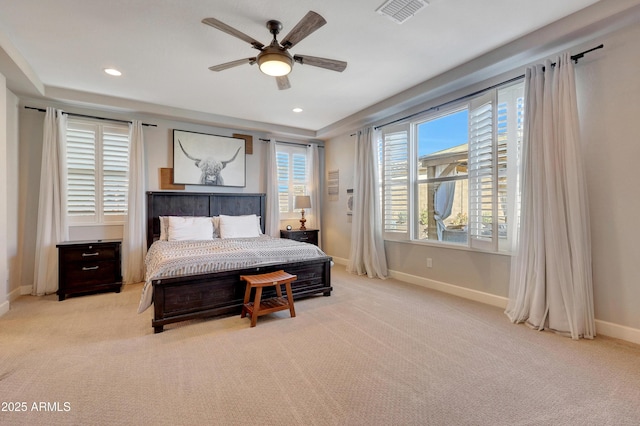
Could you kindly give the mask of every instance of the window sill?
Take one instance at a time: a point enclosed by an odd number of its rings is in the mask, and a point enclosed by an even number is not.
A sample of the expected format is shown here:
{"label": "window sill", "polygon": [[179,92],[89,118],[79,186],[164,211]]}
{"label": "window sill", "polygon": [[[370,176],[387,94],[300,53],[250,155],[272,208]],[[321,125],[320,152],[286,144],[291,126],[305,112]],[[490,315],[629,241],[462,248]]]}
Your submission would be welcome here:
{"label": "window sill", "polygon": [[69,228],[74,228],[79,227],[77,228],[86,227],[96,227],[117,226],[124,226],[125,222],[110,222],[106,223],[80,223],[68,224]]}
{"label": "window sill", "polygon": [[452,250],[457,250],[496,255],[507,256],[511,257],[516,253],[506,252],[500,252],[477,248],[473,248],[468,246],[463,245],[459,245],[452,243],[432,242],[428,241],[412,240],[397,240],[385,239],[384,242],[415,245],[422,246],[427,246],[437,248],[447,249]]}

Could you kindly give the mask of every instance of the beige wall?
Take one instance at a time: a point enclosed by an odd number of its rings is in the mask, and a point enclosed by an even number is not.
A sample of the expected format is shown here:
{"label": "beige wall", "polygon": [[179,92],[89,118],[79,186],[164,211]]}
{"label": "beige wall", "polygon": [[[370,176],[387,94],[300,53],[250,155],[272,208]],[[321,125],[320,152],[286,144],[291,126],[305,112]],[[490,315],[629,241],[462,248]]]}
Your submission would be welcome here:
{"label": "beige wall", "polygon": [[9,176],[7,168],[7,150],[8,152],[7,124],[8,110],[6,80],[4,75],[0,74],[0,168],[3,172],[0,182],[0,315],[4,314],[9,308],[8,291],[9,284],[8,279],[7,244],[6,240],[7,238],[8,226],[7,217],[8,207],[7,180]]}
{"label": "beige wall", "polygon": [[326,181],[328,171],[338,170],[340,179],[338,197],[329,197],[327,188],[324,189],[323,220],[324,225],[323,236],[323,250],[338,259],[348,259],[350,246],[351,224],[351,217],[347,215],[347,189],[352,189],[354,181],[353,176],[353,166],[355,151],[355,136],[346,135],[336,138],[325,144],[325,172],[323,177]]}
{"label": "beige wall", "polygon": [[640,330],[640,276],[638,268],[640,257],[640,228],[635,217],[640,211],[640,189],[636,175],[640,154],[640,138],[637,124],[640,114],[640,56],[637,49],[640,44],[640,26],[636,25],[611,35],[603,41],[605,48],[597,55],[587,57],[576,67],[579,111],[581,122],[581,134],[583,139],[590,206],[595,309],[596,318]]}
{"label": "beige wall", "polygon": [[13,300],[19,296],[19,283],[20,279],[19,272],[19,240],[17,227],[13,224],[17,223],[19,214],[18,205],[18,197],[19,191],[17,183],[18,181],[18,142],[19,138],[18,131],[18,107],[19,99],[11,92],[7,90],[6,97],[7,110],[6,119],[7,138],[6,161],[6,219],[8,224],[5,237],[6,239],[6,253],[8,272],[7,270],[8,293],[9,299]]}
{"label": "beige wall", "polygon": [[[640,141],[636,124],[640,113],[640,56],[636,54],[640,39],[640,27],[634,25],[571,49],[576,52],[604,42],[605,48],[582,59],[576,69],[579,108],[590,203],[592,240],[595,313],[600,325],[605,322],[634,329],[640,330],[640,289],[637,265],[640,258],[640,228],[636,224],[635,216],[640,210],[640,192],[633,173],[640,155]],[[389,268],[396,273],[437,281],[503,298],[507,298],[511,257],[466,250],[457,250],[427,245],[386,241],[385,246]],[[328,254],[341,258],[348,258],[350,242],[350,225],[346,223],[343,208],[346,187],[341,185],[339,202],[326,202],[324,213],[330,239],[325,241]],[[340,169],[341,179],[352,173],[353,155],[353,138],[343,135],[327,140],[327,170]],[[426,268],[426,258],[432,258],[433,268]],[[475,85],[468,92],[482,87]]]}

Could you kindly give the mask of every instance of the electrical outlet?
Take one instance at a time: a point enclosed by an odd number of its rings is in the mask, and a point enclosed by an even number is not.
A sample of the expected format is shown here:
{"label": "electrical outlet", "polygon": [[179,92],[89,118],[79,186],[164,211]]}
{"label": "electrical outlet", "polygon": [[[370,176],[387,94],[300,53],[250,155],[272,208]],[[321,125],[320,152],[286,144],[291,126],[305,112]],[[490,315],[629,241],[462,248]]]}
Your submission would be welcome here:
{"label": "electrical outlet", "polygon": [[432,263],[432,258],[427,258],[427,266],[428,268],[432,268],[433,264]]}

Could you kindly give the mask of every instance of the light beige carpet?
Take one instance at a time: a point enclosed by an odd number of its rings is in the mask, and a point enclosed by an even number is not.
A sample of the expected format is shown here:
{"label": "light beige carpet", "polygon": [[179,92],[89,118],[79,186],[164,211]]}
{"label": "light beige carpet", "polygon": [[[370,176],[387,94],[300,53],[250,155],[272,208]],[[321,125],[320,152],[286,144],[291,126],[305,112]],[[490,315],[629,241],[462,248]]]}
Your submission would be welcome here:
{"label": "light beige carpet", "polygon": [[[151,325],[152,310],[136,314],[141,285],[126,286],[123,292],[71,298],[59,303],[55,296],[20,298],[0,321],[0,399],[4,410],[24,401],[26,412],[0,411],[1,425],[152,425],[582,425],[640,425],[640,347],[600,336],[593,341],[579,341],[510,324],[501,310],[399,282],[368,279],[347,274],[340,265],[333,268],[334,292],[331,297],[316,297],[296,302],[297,318],[290,319],[286,311],[259,318],[255,329],[239,316],[169,325],[164,333],[154,335]],[[35,411],[33,403],[51,411]]]}

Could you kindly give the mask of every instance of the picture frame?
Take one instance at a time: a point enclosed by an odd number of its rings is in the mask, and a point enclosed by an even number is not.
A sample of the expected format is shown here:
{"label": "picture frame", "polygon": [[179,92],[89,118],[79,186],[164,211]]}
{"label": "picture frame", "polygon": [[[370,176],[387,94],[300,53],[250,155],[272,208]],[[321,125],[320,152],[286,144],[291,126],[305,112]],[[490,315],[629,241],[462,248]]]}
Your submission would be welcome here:
{"label": "picture frame", "polygon": [[246,182],[246,140],[238,138],[173,129],[173,164],[174,184],[237,187],[246,187]]}

